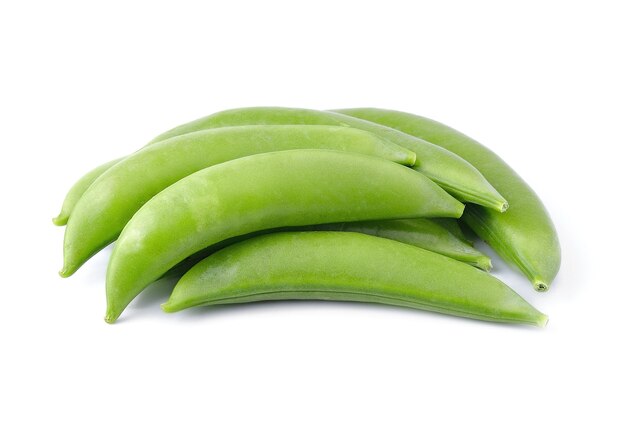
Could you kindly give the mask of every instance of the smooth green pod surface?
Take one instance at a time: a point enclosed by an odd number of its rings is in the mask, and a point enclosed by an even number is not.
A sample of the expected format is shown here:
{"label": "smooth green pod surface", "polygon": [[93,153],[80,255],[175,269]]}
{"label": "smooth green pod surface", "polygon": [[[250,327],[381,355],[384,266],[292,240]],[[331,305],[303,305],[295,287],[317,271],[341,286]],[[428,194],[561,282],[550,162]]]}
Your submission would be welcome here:
{"label": "smooth green pod surface", "polygon": [[395,111],[370,108],[340,109],[343,113],[398,129],[408,134],[416,136],[443,147],[457,154],[475,166],[502,194],[507,200],[510,207],[505,214],[474,205],[468,205],[462,219],[506,261],[521,270],[538,291],[546,291],[558,272],[561,259],[560,247],[556,230],[545,207],[530,186],[509,166],[496,154],[473,139],[445,125],[430,119],[407,113]]}
{"label": "smooth green pod surface", "polygon": [[374,221],[366,221],[315,226],[315,230],[340,231],[361,233],[393,240],[422,248],[474,266],[486,271],[492,269],[490,258],[474,248],[465,241],[459,238],[456,231],[451,231],[453,224],[442,222],[443,220],[455,222],[452,218],[431,219],[423,218],[410,219]]}
{"label": "smooth green pod surface", "polygon": [[171,138],[149,146],[131,155],[102,174],[84,194],[76,206],[65,231],[64,248],[64,265],[60,275],[67,276],[72,274],[93,255],[116,239],[126,224],[140,207],[156,194],[177,181],[201,169],[230,160],[258,153],[296,149],[315,148],[357,152],[382,158],[411,166],[415,161],[415,154],[405,148],[389,143],[366,131],[344,127],[330,126],[284,125],[272,126],[258,125],[252,126],[226,127],[195,132]]}
{"label": "smooth green pod surface", "polygon": [[356,232],[394,240],[428,250],[474,266],[486,271],[490,270],[492,266],[490,258],[474,248],[464,239],[457,236],[460,232],[458,225],[453,218],[415,218],[412,219],[347,222],[307,226],[285,227],[251,233],[227,239],[202,250],[179,263],[165,275],[169,277],[179,277],[200,261],[219,250],[231,245],[260,235],[278,232],[291,231],[337,231]]}
{"label": "smooth green pod surface", "polygon": [[254,155],[215,165],[190,175],[167,188],[147,202],[126,225],[113,249],[107,272],[107,322],[114,322],[128,303],[148,285],[182,260],[215,243],[251,232],[279,227],[365,220],[428,217],[460,217],[464,207],[426,177],[413,170],[384,159],[354,153],[324,150],[292,150]]}
{"label": "smooth green pod surface", "polygon": [[173,137],[196,131],[214,128],[247,125],[281,125],[290,124],[313,125],[331,125],[358,128],[372,133],[388,141],[404,147],[417,154],[417,161],[414,168],[427,176],[456,197],[463,201],[471,202],[501,211],[506,210],[508,203],[481,174],[476,168],[455,154],[429,142],[385,126],[338,113],[306,109],[275,107],[253,107],[222,111],[179,126],[156,137],[148,145]]}
{"label": "smooth green pod surface", "polygon": [[204,129],[228,126],[252,124],[309,124],[347,126],[365,130],[417,153],[417,162],[414,168],[428,177],[460,200],[486,206],[504,212],[508,206],[507,202],[481,174],[469,163],[450,151],[419,138],[398,131],[389,127],[334,112],[295,108],[273,107],[251,107],[223,111],[199,119],[177,127],[156,137],[152,142],[157,142],[170,137]]}
{"label": "smooth green pod surface", "polygon": [[110,161],[99,166],[90,171],[78,180],[69,190],[63,202],[60,214],[53,218],[53,223],[58,226],[63,226],[67,224],[69,217],[77,203],[82,196],[94,181],[110,168],[124,159],[120,158],[115,160]]}
{"label": "smooth green pod surface", "polygon": [[163,309],[170,313],[194,306],[253,302],[269,300],[309,299],[370,302],[401,306],[489,321],[530,324],[542,327],[547,323],[547,316],[538,311],[498,279],[482,271],[441,255],[391,240],[350,232],[291,232],[265,235],[230,246],[200,262],[180,279]]}

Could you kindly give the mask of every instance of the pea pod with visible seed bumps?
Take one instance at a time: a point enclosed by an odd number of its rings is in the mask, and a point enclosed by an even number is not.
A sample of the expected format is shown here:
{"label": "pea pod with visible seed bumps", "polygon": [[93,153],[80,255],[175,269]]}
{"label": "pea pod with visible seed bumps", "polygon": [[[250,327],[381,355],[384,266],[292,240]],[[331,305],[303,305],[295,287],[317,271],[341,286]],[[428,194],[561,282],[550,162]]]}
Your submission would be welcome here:
{"label": "pea pod with visible seed bumps", "polygon": [[314,148],[351,151],[384,158],[399,163],[411,165],[415,162],[415,154],[404,148],[387,142],[366,131],[344,127],[295,125],[273,126],[259,125],[251,126],[227,127],[190,133],[174,137],[149,146],[131,155],[102,174],[90,187],[76,205],[65,232],[64,247],[64,265],[60,275],[68,277],[93,255],[115,240],[126,224],[142,205],[163,189],[190,174],[207,167],[237,158],[259,153],[293,149]]}
{"label": "pea pod with visible seed bumps", "polygon": [[253,155],[219,164],[187,176],[156,195],[135,214],[123,230],[113,250],[107,272],[107,322],[115,321],[130,301],[148,285],[185,258],[217,242],[251,232],[280,227],[366,220],[429,217],[460,217],[464,206],[423,175],[387,160],[354,153],[323,150],[293,150]]}
{"label": "pea pod with visible seed bumps", "polygon": [[275,300],[307,299],[369,302],[400,306],[489,321],[528,324],[543,327],[548,319],[495,277],[479,270],[438,254],[391,240],[356,233],[340,232],[293,232],[264,235],[230,246],[200,262],[180,279],[163,309],[168,312],[175,312],[189,307]]}
{"label": "pea pod with visible seed bumps", "polygon": [[385,125],[426,140],[454,152],[475,166],[502,194],[511,205],[505,214],[474,205],[468,205],[463,217],[464,221],[507,262],[519,268],[532,283],[537,291],[546,291],[558,272],[561,259],[559,240],[554,226],[546,209],[536,194],[522,178],[496,154],[473,139],[445,125],[430,119],[403,112],[371,108],[339,109],[339,112]]}

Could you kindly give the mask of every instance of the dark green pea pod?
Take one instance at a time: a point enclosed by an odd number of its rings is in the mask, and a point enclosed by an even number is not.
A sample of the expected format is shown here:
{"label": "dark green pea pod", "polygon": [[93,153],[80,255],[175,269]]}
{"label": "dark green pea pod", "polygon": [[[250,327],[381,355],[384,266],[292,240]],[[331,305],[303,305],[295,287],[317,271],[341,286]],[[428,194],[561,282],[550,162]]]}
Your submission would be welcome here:
{"label": "dark green pea pod", "polygon": [[195,306],[207,306],[275,300],[326,300],[367,302],[399,306],[494,322],[527,324],[544,327],[548,317],[537,310],[502,282],[483,271],[441,255],[391,240],[352,232],[283,232],[256,237],[223,249],[197,264],[179,280],[167,302],[161,307],[167,312],[174,312]]}
{"label": "dark green pea pod", "polygon": [[506,261],[523,272],[537,291],[546,291],[558,272],[560,266],[561,256],[559,241],[554,225],[545,207],[537,195],[523,179],[495,153],[471,138],[445,125],[430,119],[403,112],[371,108],[339,109],[342,113],[388,126],[431,142],[459,155],[476,167],[509,202],[509,208],[505,214],[475,205],[468,205],[462,219]]}

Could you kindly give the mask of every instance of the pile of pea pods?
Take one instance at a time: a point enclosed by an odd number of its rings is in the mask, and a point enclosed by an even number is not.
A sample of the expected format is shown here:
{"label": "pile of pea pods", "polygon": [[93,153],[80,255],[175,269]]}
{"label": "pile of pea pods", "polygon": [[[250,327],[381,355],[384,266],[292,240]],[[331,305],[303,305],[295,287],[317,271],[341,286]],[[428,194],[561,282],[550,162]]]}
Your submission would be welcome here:
{"label": "pile of pea pods", "polygon": [[167,131],[127,157],[108,162],[87,173],[69,191],[54,224],[65,225],[63,278],[71,275],[92,256],[115,241],[106,274],[106,322],[114,323],[133,299],[154,282],[168,276],[177,282],[163,310],[170,313],[192,307],[274,300],[322,300],[355,301],[408,307],[487,321],[545,326],[548,318],[501,281],[488,273],[492,266],[489,257],[475,249],[470,238],[480,237],[510,265],[519,269],[539,292],[548,290],[560,267],[560,248],[555,228],[538,196],[500,157],[473,139],[441,123],[409,113],[372,108],[360,108],[329,111],[274,107],[253,107],[218,112]]}

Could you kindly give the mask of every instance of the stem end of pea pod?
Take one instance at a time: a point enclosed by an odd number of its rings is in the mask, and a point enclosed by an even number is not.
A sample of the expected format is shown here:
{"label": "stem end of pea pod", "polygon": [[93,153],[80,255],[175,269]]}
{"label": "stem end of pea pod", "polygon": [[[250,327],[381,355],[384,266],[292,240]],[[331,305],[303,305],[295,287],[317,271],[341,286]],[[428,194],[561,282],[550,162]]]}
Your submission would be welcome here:
{"label": "stem end of pea pod", "polygon": [[501,205],[499,210],[500,210],[501,213],[503,213],[507,211],[509,207],[509,203],[506,201],[504,201]]}
{"label": "stem end of pea pod", "polygon": [[533,282],[533,285],[536,291],[541,292],[545,292],[549,290],[549,285],[543,281],[537,280]]}
{"label": "stem end of pea pod", "polygon": [[492,264],[491,259],[487,256],[482,256],[478,258],[477,259],[475,265],[480,269],[486,272],[490,272],[493,267]]}
{"label": "stem end of pea pod", "polygon": [[548,316],[544,314],[540,313],[536,320],[535,319],[535,324],[537,327],[544,328],[547,324],[549,320]]}

